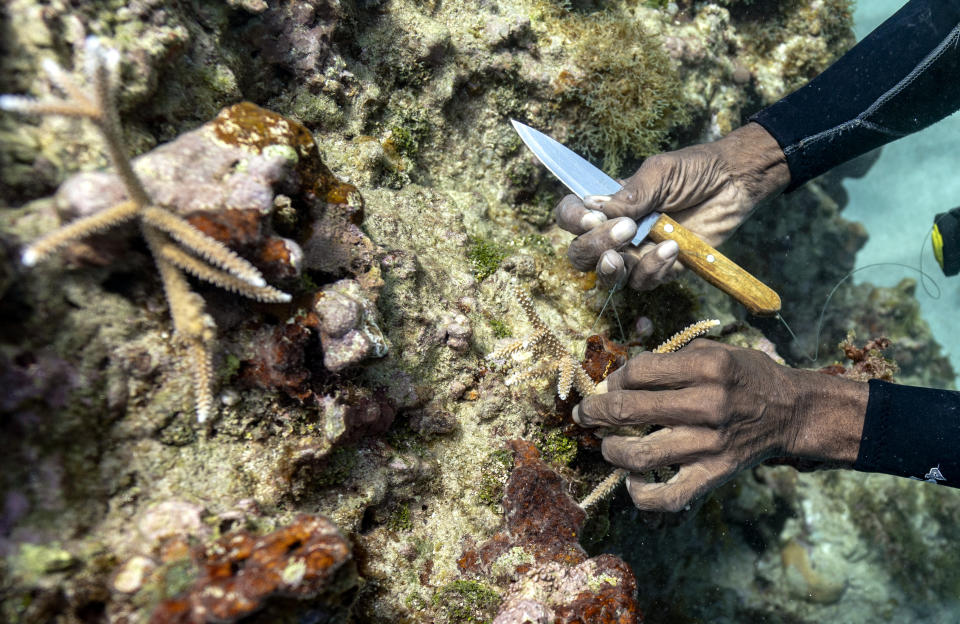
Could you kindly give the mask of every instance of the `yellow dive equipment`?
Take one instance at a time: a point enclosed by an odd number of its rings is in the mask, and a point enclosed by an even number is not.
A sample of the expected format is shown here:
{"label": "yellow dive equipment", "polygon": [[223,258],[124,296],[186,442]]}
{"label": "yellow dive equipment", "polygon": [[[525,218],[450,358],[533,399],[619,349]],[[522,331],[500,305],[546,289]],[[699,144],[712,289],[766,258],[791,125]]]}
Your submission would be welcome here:
{"label": "yellow dive equipment", "polygon": [[936,215],[931,236],[935,256],[945,275],[952,276],[960,273],[960,206],[947,212]]}

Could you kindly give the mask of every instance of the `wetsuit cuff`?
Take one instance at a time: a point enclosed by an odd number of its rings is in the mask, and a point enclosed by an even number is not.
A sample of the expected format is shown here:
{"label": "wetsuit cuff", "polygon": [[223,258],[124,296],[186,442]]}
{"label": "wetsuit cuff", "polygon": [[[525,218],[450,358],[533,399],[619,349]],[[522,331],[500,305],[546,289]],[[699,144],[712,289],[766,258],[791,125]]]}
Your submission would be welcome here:
{"label": "wetsuit cuff", "polygon": [[960,488],[960,392],[898,385],[872,379],[859,452],[853,468],[859,471],[884,473],[937,483]]}

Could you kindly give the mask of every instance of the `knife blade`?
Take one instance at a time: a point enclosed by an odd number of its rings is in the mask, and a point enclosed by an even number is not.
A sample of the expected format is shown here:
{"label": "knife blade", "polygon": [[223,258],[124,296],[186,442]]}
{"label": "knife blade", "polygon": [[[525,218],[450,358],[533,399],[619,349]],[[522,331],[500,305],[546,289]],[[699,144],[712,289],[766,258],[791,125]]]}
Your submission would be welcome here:
{"label": "knife blade", "polygon": [[[635,247],[647,238],[656,243],[669,239],[677,242],[680,250],[679,261],[704,279],[743,304],[751,313],[761,316],[777,315],[781,307],[780,296],[738,265],[700,239],[693,233],[665,214],[654,211],[637,221],[637,232],[631,242]],[[512,125],[527,146],[544,166],[572,192],[582,199],[588,195],[612,195],[621,189],[622,185],[585,159],[559,142],[521,122],[511,119]]]}

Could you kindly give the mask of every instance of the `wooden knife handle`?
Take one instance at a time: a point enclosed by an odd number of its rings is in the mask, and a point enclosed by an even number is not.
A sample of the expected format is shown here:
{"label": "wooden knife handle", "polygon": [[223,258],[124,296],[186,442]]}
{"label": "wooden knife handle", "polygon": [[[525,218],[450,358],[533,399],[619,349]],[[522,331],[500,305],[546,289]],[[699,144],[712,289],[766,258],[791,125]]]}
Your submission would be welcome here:
{"label": "wooden knife handle", "polygon": [[670,239],[676,241],[679,246],[679,261],[685,266],[719,289],[728,294],[744,305],[753,315],[770,316],[777,314],[782,306],[779,295],[738,265],[708,245],[693,233],[668,216],[663,213],[655,223],[648,235],[649,239],[657,243]]}

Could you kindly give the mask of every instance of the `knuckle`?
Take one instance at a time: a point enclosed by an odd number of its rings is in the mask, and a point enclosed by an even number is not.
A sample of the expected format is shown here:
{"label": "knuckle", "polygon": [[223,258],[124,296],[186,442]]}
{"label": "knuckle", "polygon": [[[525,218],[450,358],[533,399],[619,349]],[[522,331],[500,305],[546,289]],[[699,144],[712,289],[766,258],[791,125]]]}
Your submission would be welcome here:
{"label": "knuckle", "polygon": [[700,435],[700,440],[703,445],[704,450],[714,454],[719,453],[726,448],[729,437],[725,430],[711,430]]}
{"label": "knuckle", "polygon": [[724,387],[720,385],[711,385],[700,390],[702,399],[699,405],[702,411],[699,416],[708,422],[716,426],[720,426],[724,423],[729,412],[729,397],[728,393]]}
{"label": "knuckle", "polygon": [[647,291],[655,288],[658,284],[649,274],[644,271],[642,262],[637,262],[634,266],[631,272],[629,281],[631,289],[639,291]]}
{"label": "knuckle", "polygon": [[574,195],[567,195],[557,204],[554,210],[555,217],[559,225],[563,228],[569,230],[577,227],[580,215],[583,211],[583,206],[579,199]]}
{"label": "knuckle", "polygon": [[673,513],[677,513],[683,510],[689,503],[692,497],[685,491],[679,488],[671,488],[665,497],[663,503],[663,510]]}
{"label": "knuckle", "polygon": [[615,425],[620,424],[620,413],[623,401],[621,393],[615,392],[598,395],[592,395],[584,398],[580,405],[580,420],[585,425]]}
{"label": "knuckle", "polygon": [[711,381],[717,383],[724,383],[731,375],[735,367],[735,363],[732,354],[726,350],[718,349],[714,349],[708,356],[703,358],[701,364],[703,376],[707,381]]}
{"label": "knuckle", "polygon": [[609,407],[608,415],[610,419],[611,424],[618,425],[625,425],[630,424],[630,415],[625,404],[625,392],[616,392],[607,394],[607,400]]}
{"label": "knuckle", "polygon": [[649,364],[649,353],[641,353],[629,359],[621,369],[611,374],[607,379],[613,381],[612,385],[608,380],[608,388],[615,384],[619,388],[629,388],[636,387],[645,376],[645,371]]}
{"label": "knuckle", "polygon": [[637,453],[626,440],[619,438],[605,438],[602,443],[601,448],[602,455],[607,462],[620,467],[626,467],[633,464]]}

